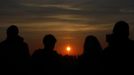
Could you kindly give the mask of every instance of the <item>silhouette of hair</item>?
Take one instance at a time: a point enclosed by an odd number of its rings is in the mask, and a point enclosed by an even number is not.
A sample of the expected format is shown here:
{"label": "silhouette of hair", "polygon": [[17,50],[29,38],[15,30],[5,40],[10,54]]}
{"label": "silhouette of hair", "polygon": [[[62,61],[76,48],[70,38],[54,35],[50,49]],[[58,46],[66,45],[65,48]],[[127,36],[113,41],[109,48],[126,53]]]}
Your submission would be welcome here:
{"label": "silhouette of hair", "polygon": [[49,48],[53,49],[56,42],[56,39],[53,35],[49,34],[45,36],[43,40],[43,43],[45,47],[46,49],[46,47]]}
{"label": "silhouette of hair", "polygon": [[2,56],[3,60],[4,64],[3,64],[6,69],[6,72],[20,72],[29,71],[27,70],[28,66],[27,66],[29,62],[29,57],[30,57],[29,53],[29,49],[27,43],[25,43],[23,37],[19,36],[18,33],[19,35],[19,30],[17,26],[13,25],[11,25],[7,30],[7,38],[1,43],[0,44],[0,50],[4,52],[2,53],[5,55],[2,55],[3,57]]}
{"label": "silhouette of hair", "polygon": [[47,34],[49,35],[45,35],[43,39],[44,48],[42,49],[40,49],[36,50],[32,56],[32,71],[35,72],[43,74],[45,73],[45,75],[46,75],[50,74],[54,72],[54,73],[60,71],[56,68],[59,67],[60,67],[59,64],[60,63],[59,60],[59,56],[55,50],[54,49],[55,44],[56,42],[56,38],[51,34]]}
{"label": "silhouette of hair", "polygon": [[[101,46],[98,40],[95,36],[91,35],[92,36],[87,36],[85,40],[84,47],[84,52],[82,58],[80,60],[80,64],[81,62],[80,66],[82,67],[79,67],[83,69],[81,69],[82,73],[87,74],[92,74],[93,72],[94,75],[98,74],[96,73],[100,71],[101,64],[100,66],[101,63],[100,62],[101,58],[102,50]],[[94,74],[95,73],[97,74]]]}
{"label": "silhouette of hair", "polygon": [[[123,21],[118,21],[115,25],[113,29],[113,31],[108,38],[109,38],[108,43],[109,44],[108,47],[107,46],[103,52],[103,59],[105,71],[108,73],[112,73],[109,75],[112,75],[116,73],[125,74],[123,73],[128,73],[132,72],[129,70],[131,70],[128,66],[128,65],[132,66],[134,62],[132,61],[133,57],[134,43],[134,41],[128,38],[129,34],[129,24],[127,22]],[[123,63],[123,67],[122,65]]]}
{"label": "silhouette of hair", "polygon": [[[85,50],[84,53],[88,53],[88,54],[90,53],[91,55],[92,53],[99,52],[102,50],[101,46],[98,40],[95,36],[87,36],[86,39],[85,38],[84,49]],[[98,51],[97,51],[98,50]],[[100,51],[99,50],[100,50]]]}
{"label": "silhouette of hair", "polygon": [[117,36],[126,37],[130,36],[129,35],[129,24],[127,22],[123,21],[118,21],[115,25],[113,30],[113,34]]}
{"label": "silhouette of hair", "polygon": [[14,36],[18,35],[19,31],[17,26],[13,25],[11,25],[7,30],[7,36]]}

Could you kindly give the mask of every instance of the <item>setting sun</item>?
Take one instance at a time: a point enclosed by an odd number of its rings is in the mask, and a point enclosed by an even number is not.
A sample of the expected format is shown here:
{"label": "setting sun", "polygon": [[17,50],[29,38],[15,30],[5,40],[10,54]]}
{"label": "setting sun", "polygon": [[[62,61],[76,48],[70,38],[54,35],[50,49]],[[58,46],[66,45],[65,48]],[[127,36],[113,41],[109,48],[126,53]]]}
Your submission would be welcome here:
{"label": "setting sun", "polygon": [[65,49],[69,52],[71,51],[71,47],[69,46]]}

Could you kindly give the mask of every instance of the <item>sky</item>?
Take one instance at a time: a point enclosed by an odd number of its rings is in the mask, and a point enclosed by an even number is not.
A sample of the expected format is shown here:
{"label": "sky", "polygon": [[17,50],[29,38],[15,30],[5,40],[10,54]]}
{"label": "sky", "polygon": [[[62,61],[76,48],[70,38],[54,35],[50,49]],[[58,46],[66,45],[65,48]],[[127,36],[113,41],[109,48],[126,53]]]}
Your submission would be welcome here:
{"label": "sky", "polygon": [[67,54],[65,51],[66,46],[68,46],[68,45],[72,47],[72,52],[70,52],[70,55],[74,55],[81,54],[83,50],[83,45],[85,37],[89,35],[93,35],[97,37],[99,40],[103,48],[106,47],[105,37],[107,33],[108,34],[111,33],[114,25],[117,21],[124,20],[129,23],[130,29],[130,38],[134,40],[134,0],[0,0],[0,41],[4,40],[6,37],[6,30],[10,25],[14,24],[18,26],[20,30],[20,35],[24,37],[25,41],[26,42],[27,42],[30,48],[30,52],[31,54],[36,50],[43,47],[42,42],[42,38],[47,34],[53,34],[56,38],[58,40],[56,44],[55,50],[59,53],[63,55]]}

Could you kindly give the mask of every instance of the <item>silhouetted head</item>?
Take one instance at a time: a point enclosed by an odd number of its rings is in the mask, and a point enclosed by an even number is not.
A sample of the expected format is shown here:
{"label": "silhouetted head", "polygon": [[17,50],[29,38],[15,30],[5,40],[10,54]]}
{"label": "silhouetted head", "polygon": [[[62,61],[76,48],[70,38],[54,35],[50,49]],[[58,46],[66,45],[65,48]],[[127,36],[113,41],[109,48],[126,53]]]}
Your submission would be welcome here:
{"label": "silhouetted head", "polygon": [[19,31],[17,26],[13,25],[11,25],[7,30],[7,37],[16,37],[18,35]]}
{"label": "silhouetted head", "polygon": [[84,53],[87,54],[92,54],[100,52],[102,48],[101,47],[101,46],[98,40],[95,36],[87,36],[85,40],[84,47]]}
{"label": "silhouetted head", "polygon": [[49,34],[45,36],[43,40],[43,43],[45,47],[45,49],[52,50],[53,50],[56,42],[56,39],[53,35]]}
{"label": "silhouetted head", "polygon": [[124,21],[120,21],[116,23],[113,30],[113,34],[116,36],[123,38],[128,38],[129,34],[129,24]]}

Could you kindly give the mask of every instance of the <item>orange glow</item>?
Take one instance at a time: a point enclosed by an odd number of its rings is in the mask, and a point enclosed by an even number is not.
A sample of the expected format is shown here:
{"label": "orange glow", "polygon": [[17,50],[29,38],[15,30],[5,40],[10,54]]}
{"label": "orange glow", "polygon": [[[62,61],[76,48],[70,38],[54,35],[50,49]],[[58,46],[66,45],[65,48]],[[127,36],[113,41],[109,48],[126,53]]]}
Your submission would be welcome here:
{"label": "orange glow", "polygon": [[65,49],[69,52],[71,51],[71,47],[69,46]]}

